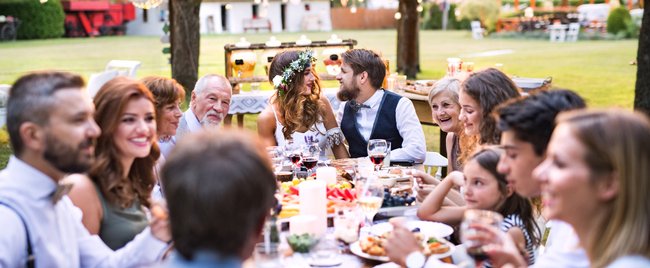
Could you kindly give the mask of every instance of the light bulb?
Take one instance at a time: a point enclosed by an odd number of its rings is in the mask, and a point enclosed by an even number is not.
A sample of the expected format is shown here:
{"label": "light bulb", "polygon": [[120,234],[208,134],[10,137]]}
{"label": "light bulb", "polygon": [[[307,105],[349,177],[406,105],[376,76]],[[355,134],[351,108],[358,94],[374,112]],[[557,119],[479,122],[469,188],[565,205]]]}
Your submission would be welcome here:
{"label": "light bulb", "polygon": [[162,0],[131,0],[134,6],[139,7],[137,8],[148,9],[157,7],[164,1]]}
{"label": "light bulb", "polygon": [[396,12],[394,16],[394,17],[396,20],[400,20],[402,16],[400,12]]}

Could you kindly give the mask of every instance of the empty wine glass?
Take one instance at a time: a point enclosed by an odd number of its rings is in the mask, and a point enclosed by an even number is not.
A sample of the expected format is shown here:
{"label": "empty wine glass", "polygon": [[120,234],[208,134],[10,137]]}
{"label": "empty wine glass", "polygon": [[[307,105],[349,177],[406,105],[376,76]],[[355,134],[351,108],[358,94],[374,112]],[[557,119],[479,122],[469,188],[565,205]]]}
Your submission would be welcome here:
{"label": "empty wine glass", "polygon": [[276,174],[281,171],[283,167],[284,157],[282,147],[276,146],[270,146],[266,147],[267,152],[272,162],[274,169],[274,171]]}
{"label": "empty wine glass", "polygon": [[308,169],[308,175],[306,176],[311,176],[313,173],[313,168],[317,165],[321,150],[318,144],[319,143],[311,143],[303,146],[302,153],[302,162],[304,166]]}
{"label": "empty wine glass", "polygon": [[386,140],[380,139],[371,139],[368,143],[367,151],[370,159],[375,166],[375,171],[378,171],[380,167],[386,156],[387,151],[388,147]]}
{"label": "empty wine glass", "polygon": [[362,178],[357,181],[356,187],[358,196],[357,200],[357,204],[360,209],[363,213],[366,220],[366,224],[364,224],[364,228],[372,226],[372,222],[375,215],[381,207],[384,196],[384,187],[383,185],[376,176],[370,176],[364,179]]}
{"label": "empty wine glass", "polygon": [[468,255],[473,258],[476,264],[478,265],[489,258],[483,247],[486,246],[480,241],[472,240],[467,237],[477,234],[477,231],[471,226],[478,224],[487,225],[497,229],[499,229],[503,219],[502,215],[493,211],[473,209],[469,209],[464,212],[464,217],[460,226],[461,230],[461,241],[465,246]]}

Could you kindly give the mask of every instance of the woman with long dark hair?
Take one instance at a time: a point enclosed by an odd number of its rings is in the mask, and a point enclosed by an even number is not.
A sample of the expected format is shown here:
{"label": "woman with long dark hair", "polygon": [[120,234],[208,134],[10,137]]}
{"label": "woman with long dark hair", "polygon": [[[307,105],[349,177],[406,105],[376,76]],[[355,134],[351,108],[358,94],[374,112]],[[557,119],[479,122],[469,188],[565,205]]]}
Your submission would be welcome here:
{"label": "woman with long dark hair", "polygon": [[325,152],[330,148],[335,158],[347,158],[349,155],[343,143],[344,137],[338,125],[330,103],[326,97],[322,94],[319,79],[312,65],[315,60],[311,51],[284,51],[275,56],[269,68],[269,79],[273,84],[276,91],[270,101],[270,105],[258,116],[258,133],[268,145],[284,145],[288,139],[300,144],[317,142],[321,149],[321,159],[325,158]]}
{"label": "woman with long dark hair", "polygon": [[118,77],[105,84],[93,99],[96,109],[94,117],[102,131],[97,143],[95,154],[96,160],[87,175],[75,175],[68,178],[75,184],[69,195],[75,205],[83,211],[82,222],[91,234],[97,234],[113,250],[121,248],[147,227],[148,221],[145,208],[151,208],[150,197],[155,182],[154,167],[160,154],[156,141],[156,122],[153,96],[143,83],[125,77]]}

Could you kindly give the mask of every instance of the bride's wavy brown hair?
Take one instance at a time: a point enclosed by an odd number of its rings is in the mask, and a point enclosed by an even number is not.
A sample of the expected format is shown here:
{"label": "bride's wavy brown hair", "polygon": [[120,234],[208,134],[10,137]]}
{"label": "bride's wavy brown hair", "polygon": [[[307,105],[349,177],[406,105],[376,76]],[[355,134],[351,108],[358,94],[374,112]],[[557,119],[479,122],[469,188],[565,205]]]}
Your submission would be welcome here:
{"label": "bride's wavy brown hair", "polygon": [[141,82],[125,77],[119,77],[109,81],[103,86],[94,98],[94,102],[96,109],[94,119],[101,129],[101,134],[97,141],[95,155],[96,159],[89,172],[89,177],[98,187],[107,201],[122,208],[130,207],[136,199],[144,206],[150,207],[150,195],[155,182],[154,171],[155,164],[160,155],[160,151],[154,137],[150,153],[147,157],[135,159],[126,177],[123,176],[125,167],[123,167],[120,160],[122,156],[114,142],[114,137],[121,120],[121,115],[130,101],[145,98],[153,104],[154,99],[150,91]]}
{"label": "bride's wavy brown hair", "polygon": [[[310,96],[302,96],[300,93],[304,84],[304,72],[294,72],[291,83],[289,83],[281,95],[277,90],[272,97],[272,104],[278,104],[280,118],[284,119],[282,132],[286,140],[289,139],[294,131],[302,126],[310,127],[322,121],[321,111],[323,106],[320,100],[321,87],[319,78],[313,67],[311,70],[315,78],[314,84]],[[283,51],[274,57],[269,69],[269,81],[273,81],[273,77],[277,75],[282,76],[284,69],[288,67],[293,61],[298,59],[301,51]]]}

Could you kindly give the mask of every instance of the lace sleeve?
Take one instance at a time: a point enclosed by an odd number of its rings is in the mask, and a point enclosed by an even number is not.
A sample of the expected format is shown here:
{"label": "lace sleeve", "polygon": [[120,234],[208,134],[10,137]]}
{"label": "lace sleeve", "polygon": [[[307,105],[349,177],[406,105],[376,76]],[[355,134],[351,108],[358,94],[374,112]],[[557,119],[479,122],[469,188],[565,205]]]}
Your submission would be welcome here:
{"label": "lace sleeve", "polygon": [[326,145],[329,149],[335,145],[339,145],[344,143],[345,138],[340,128],[336,127],[337,128],[332,128],[326,131]]}

